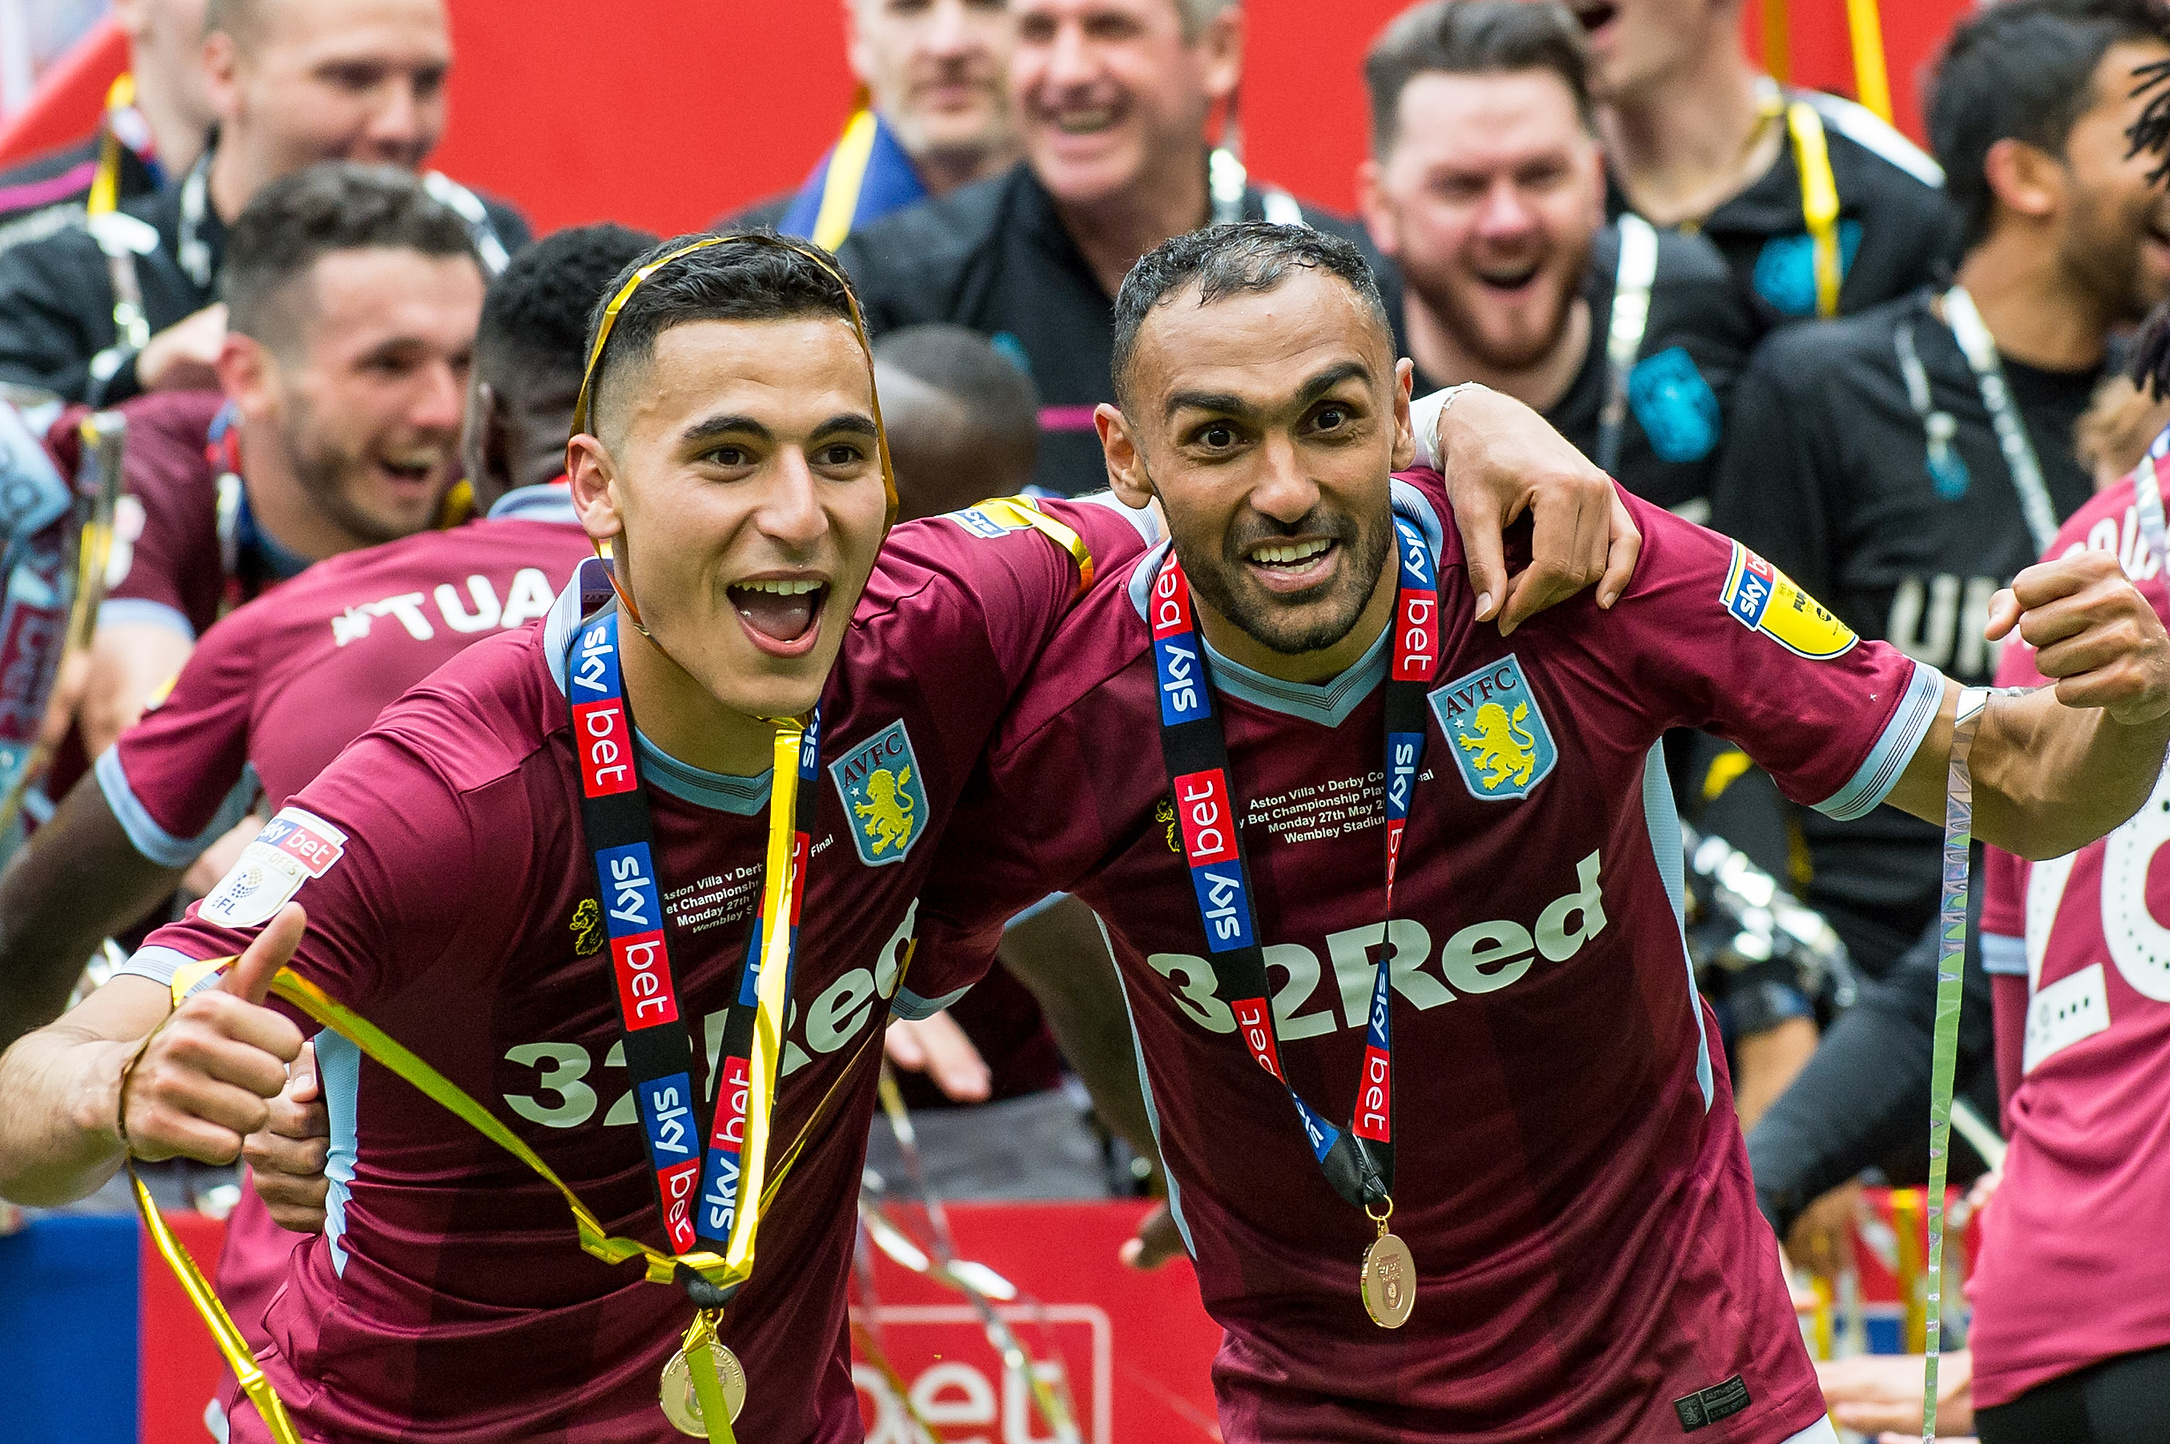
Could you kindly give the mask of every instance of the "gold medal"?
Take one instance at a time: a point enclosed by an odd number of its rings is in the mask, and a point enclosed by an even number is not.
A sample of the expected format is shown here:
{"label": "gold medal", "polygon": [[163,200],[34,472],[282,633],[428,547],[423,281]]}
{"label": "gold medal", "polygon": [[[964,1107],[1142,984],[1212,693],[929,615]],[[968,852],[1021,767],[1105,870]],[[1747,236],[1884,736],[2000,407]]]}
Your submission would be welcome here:
{"label": "gold medal", "polygon": [[[694,1384],[691,1364],[684,1348],[673,1355],[661,1374],[661,1407],[674,1426],[683,1434],[706,1439],[708,1434]],[[743,1366],[732,1351],[718,1342],[708,1344],[713,1353],[719,1385],[731,1418],[735,1422],[743,1409],[747,1394],[747,1378]]]}
{"label": "gold medal", "polygon": [[1405,1324],[1413,1311],[1416,1276],[1413,1257],[1407,1245],[1389,1230],[1387,1221],[1393,1210],[1391,1199],[1386,1199],[1383,1212],[1373,1213],[1368,1206],[1366,1212],[1378,1226],[1378,1235],[1366,1251],[1360,1270],[1360,1294],[1365,1308],[1375,1324],[1383,1328],[1398,1328]]}

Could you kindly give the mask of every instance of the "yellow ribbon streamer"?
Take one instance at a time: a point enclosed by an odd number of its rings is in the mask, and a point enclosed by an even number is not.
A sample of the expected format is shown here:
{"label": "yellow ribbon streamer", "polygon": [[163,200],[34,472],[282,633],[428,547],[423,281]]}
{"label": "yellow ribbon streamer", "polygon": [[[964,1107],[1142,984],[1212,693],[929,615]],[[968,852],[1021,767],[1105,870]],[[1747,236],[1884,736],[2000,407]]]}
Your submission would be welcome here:
{"label": "yellow ribbon streamer", "polygon": [[1856,95],[1859,102],[1887,124],[1894,122],[1879,10],[1877,0],[1847,0],[1846,6],[1854,65]]}
{"label": "yellow ribbon streamer", "polygon": [[1787,107],[1787,119],[1801,185],[1803,218],[1812,242],[1818,316],[1828,319],[1837,315],[1843,274],[1838,228],[1840,205],[1821,116],[1808,101],[1793,101]]}
{"label": "yellow ribbon streamer", "polygon": [[833,251],[849,236],[879,125],[871,109],[862,107],[851,116],[833,152],[824,180],[823,192],[810,239],[826,250]]}
{"label": "yellow ribbon streamer", "polygon": [[92,217],[113,213],[117,208],[122,143],[110,119],[112,113],[133,106],[135,99],[135,88],[132,73],[124,72],[113,81],[106,99],[107,119],[100,147],[98,164],[86,200],[87,214]]}

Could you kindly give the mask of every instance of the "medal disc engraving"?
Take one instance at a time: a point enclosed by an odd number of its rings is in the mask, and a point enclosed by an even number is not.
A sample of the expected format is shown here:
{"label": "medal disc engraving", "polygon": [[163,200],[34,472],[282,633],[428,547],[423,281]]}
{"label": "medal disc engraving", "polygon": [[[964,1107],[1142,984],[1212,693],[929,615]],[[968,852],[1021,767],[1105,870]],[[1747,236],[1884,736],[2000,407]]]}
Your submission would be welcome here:
{"label": "medal disc engraving", "polygon": [[1382,1232],[1366,1251],[1361,1270],[1361,1297],[1367,1312],[1375,1323],[1383,1328],[1398,1328],[1408,1321],[1414,1305],[1415,1272],[1413,1258],[1406,1244],[1391,1232]]}
{"label": "medal disc engraving", "polygon": [[[683,1348],[672,1356],[661,1375],[661,1407],[675,1428],[684,1434],[700,1438],[708,1437],[694,1384],[691,1365]],[[719,1385],[732,1420],[736,1421],[743,1409],[747,1393],[747,1379],[742,1364],[727,1347],[715,1343],[713,1347]]]}

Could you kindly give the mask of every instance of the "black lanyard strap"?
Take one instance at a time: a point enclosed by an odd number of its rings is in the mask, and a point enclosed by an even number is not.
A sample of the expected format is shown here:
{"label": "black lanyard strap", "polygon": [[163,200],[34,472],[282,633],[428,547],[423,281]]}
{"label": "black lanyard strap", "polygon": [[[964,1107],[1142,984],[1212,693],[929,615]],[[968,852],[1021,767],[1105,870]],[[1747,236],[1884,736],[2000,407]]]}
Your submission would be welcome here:
{"label": "black lanyard strap", "polygon": [[[1391,979],[1387,921],[1382,921],[1380,943],[1369,949],[1375,964],[1364,1061],[1350,1124],[1337,1129],[1299,1095],[1283,1073],[1248,872],[1240,838],[1240,819],[1223,729],[1215,715],[1208,664],[1186,577],[1172,547],[1155,578],[1148,604],[1161,708],[1161,739],[1216,991],[1234,1014],[1239,1034],[1253,1058],[1286,1089],[1314,1157],[1336,1193],[1359,1208],[1390,1207],[1393,1178]],[[1389,920],[1401,844],[1426,743],[1426,692],[1439,664],[1439,608],[1434,560],[1417,529],[1399,517],[1393,518],[1399,569],[1385,707],[1385,918]]]}

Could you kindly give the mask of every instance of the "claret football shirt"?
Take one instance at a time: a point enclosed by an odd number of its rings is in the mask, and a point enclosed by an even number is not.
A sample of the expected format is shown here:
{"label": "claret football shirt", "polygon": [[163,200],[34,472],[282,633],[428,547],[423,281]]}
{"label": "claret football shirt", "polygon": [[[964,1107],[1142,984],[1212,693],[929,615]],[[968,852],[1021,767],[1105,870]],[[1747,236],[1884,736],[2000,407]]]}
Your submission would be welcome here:
{"label": "claret football shirt", "polygon": [[260,793],[274,809],[314,777],[408,687],[484,636],[525,626],[544,617],[581,559],[593,553],[562,484],[518,489],[501,499],[488,519],[330,558],[274,593],[242,607],[206,631],[169,693],[97,761],[95,771],[105,798],[140,853],[168,867],[184,866],[242,816]]}
{"label": "claret football shirt", "polygon": [[[2170,1345],[2170,1137],[2170,927],[2170,867],[2162,852],[2170,837],[2170,773],[2133,817],[2103,839],[2065,857],[2034,863],[1988,848],[1981,924],[1984,967],[2027,978],[2022,1075],[2007,1111],[2010,1140],[2003,1183],[1984,1216],[1984,1239],[1969,1286],[1977,1406],[2003,1405],[2035,1386],[2114,1356]],[[2092,499],[2061,529],[2050,556],[2088,548],[2113,552],[2158,613],[2170,618],[2170,592],[2139,530],[2130,479]],[[2008,645],[1996,680],[2003,685],[2041,685],[2031,648]],[[2016,1021],[1999,1017],[1999,1033]]]}
{"label": "claret football shirt", "polygon": [[[1817,1426],[1824,1408],[1753,1193],[1712,1018],[1697,998],[1680,931],[1682,845],[1656,743],[1668,727],[1701,727],[1740,741],[1796,800],[1848,814],[1877,805],[1927,731],[1941,699],[1941,674],[1846,629],[1745,549],[1631,499],[1645,543],[1634,583],[1609,613],[1582,597],[1543,613],[1506,638],[1478,622],[1438,476],[1420,471],[1394,484],[1395,508],[1420,528],[1440,563],[1441,652],[1391,920],[1396,1158],[1393,1227],[1413,1249],[1419,1277],[1413,1320],[1392,1333],[1373,1326],[1358,1299],[1358,1265],[1374,1229],[1324,1181],[1281,1086],[1252,1062],[1216,984],[1156,730],[1160,716],[1146,601],[1160,551],[1073,611],[1034,670],[951,825],[921,911],[917,985],[945,989],[966,981],[992,950],[1005,909],[1049,887],[1072,890],[1101,913],[1113,944],[1176,1208],[1209,1309],[1227,1332],[1214,1372],[1229,1440],[1775,1441]],[[1284,1069],[1302,1095],[1339,1125],[1354,1101],[1383,914],[1385,635],[1369,655],[1329,683],[1296,685],[1211,659]]]}
{"label": "claret football shirt", "polygon": [[[562,675],[580,593],[569,587],[543,625],[479,641],[410,693],[281,811],[241,863],[185,921],[156,933],[131,968],[157,978],[182,960],[232,954],[289,891],[311,915],[295,967],[398,1039],[517,1128],[613,1231],[662,1242],[653,1184],[619,1047],[617,1005],[589,856],[584,855]],[[731,1304],[722,1333],[752,1381],[739,1437],[773,1442],[856,1439],[862,1429],[848,1365],[844,1290],[882,1026],[892,1006],[938,1006],[901,970],[934,834],[1012,692],[1077,591],[1068,553],[981,510],[900,526],[887,541],[824,698],[821,772],[771,1159],[807,1139],[765,1218],[754,1275]],[[264,1321],[275,1348],[265,1365],[306,1433],[334,1439],[648,1444],[671,1435],[657,1408],[658,1378],[692,1312],[685,1297],[583,1255],[557,1193],[480,1135],[327,1032],[317,1039],[332,1130],[328,1229],[300,1249]],[[705,774],[648,748],[643,756],[668,928],[685,1017],[713,1058],[760,896],[769,780]],[[1086,539],[1111,587],[1146,544],[1132,513],[1092,503],[1047,503]],[[262,1424],[242,1409],[235,1438],[262,1440]]]}

